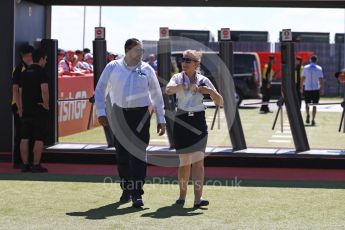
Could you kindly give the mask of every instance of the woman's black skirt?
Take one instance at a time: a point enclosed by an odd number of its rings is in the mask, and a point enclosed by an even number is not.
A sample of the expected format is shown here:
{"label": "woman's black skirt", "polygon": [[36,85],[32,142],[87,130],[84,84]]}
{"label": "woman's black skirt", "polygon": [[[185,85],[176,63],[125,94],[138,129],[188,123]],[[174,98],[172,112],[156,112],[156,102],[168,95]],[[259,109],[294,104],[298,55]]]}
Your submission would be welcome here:
{"label": "woman's black skirt", "polygon": [[196,152],[197,151],[205,152],[207,141],[208,136],[207,127],[205,116],[205,111],[197,112],[189,112],[178,109],[175,117],[173,129],[173,133],[174,145],[177,153],[179,154]]}

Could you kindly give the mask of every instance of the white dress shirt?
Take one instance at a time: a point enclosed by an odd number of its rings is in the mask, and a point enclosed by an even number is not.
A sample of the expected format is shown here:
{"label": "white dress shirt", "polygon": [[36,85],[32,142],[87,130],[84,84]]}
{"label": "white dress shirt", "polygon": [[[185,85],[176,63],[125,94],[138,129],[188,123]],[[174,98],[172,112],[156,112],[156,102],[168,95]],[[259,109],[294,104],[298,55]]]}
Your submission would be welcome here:
{"label": "white dress shirt", "polygon": [[[192,112],[197,112],[204,111],[205,107],[203,103],[203,94],[197,92],[193,92],[189,90],[184,89],[183,91],[179,91],[176,93],[176,97],[178,102],[178,106],[177,107],[182,110]],[[186,76],[184,72],[180,72],[182,73],[175,74],[170,80],[169,84],[175,84],[173,85],[184,84],[190,84],[190,80],[189,80],[188,76]],[[196,74],[196,85],[200,86],[203,83],[208,87],[214,90],[216,90],[214,86],[208,78],[202,75],[198,74]]]}
{"label": "white dress shirt", "polygon": [[112,104],[116,104],[118,107],[125,108],[131,108],[148,106],[152,104],[157,117],[157,123],[165,123],[164,112],[164,103],[159,83],[154,71],[150,65],[144,62],[140,62],[137,66],[128,66],[124,58],[123,59],[115,60],[107,64],[100,77],[95,90],[95,99],[97,116],[106,116],[105,108],[106,106],[105,102],[107,94],[109,93],[110,99]]}
{"label": "white dress shirt", "polygon": [[302,77],[305,77],[305,80],[304,85],[305,89],[303,90],[309,91],[314,90],[318,90],[320,89],[320,85],[319,78],[323,78],[323,72],[321,67],[320,66],[313,63],[310,64],[303,67]]}

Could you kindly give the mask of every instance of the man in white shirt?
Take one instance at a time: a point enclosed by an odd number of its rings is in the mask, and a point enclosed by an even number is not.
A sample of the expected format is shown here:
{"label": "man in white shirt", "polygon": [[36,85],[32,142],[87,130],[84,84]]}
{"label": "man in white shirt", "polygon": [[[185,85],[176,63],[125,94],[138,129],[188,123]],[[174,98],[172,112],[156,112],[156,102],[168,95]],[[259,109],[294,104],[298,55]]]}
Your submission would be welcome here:
{"label": "man in white shirt", "polygon": [[[323,95],[323,73],[322,69],[319,65],[315,64],[317,63],[317,55],[316,57],[315,55],[311,57],[311,63],[308,65],[304,66],[302,74],[302,76],[301,93],[303,90],[303,85],[304,87],[304,94],[306,106],[306,114],[307,112],[306,123],[310,123],[309,104],[310,103],[318,103],[320,98],[320,94]],[[311,125],[315,126],[315,122],[316,110],[317,112],[316,106],[313,106],[312,118]]]}
{"label": "man in white shirt", "polygon": [[[159,83],[154,71],[150,65],[142,61],[143,51],[143,44],[137,39],[133,38],[127,40],[125,44],[125,56],[123,59],[111,61],[105,68],[99,80],[95,90],[95,101],[99,123],[104,126],[110,126],[115,136],[115,146],[117,154],[117,162],[118,170],[121,181],[120,185],[123,191],[120,201],[122,203],[128,202],[132,199],[134,208],[143,206],[142,195],[144,194],[143,187],[146,175],[146,149],[149,142],[150,112],[148,107],[152,105],[157,117],[157,132],[161,137],[165,132],[164,103]],[[108,106],[109,101],[112,106]]]}

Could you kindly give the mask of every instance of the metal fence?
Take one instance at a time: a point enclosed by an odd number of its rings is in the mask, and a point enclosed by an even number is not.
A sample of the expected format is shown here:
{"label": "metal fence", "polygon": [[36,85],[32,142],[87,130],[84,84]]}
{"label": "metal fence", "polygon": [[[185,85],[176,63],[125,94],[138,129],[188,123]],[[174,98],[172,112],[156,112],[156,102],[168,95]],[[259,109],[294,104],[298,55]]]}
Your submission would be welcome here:
{"label": "metal fence", "polygon": [[[324,96],[342,96],[344,91],[344,86],[339,83],[333,75],[342,68],[342,63],[344,63],[343,59],[344,57],[344,53],[343,44],[314,43],[295,43],[295,51],[312,51],[318,58],[318,64],[323,68],[324,78]],[[275,43],[275,50],[280,52],[280,43]],[[303,64],[308,64],[307,62]]]}
{"label": "metal fence", "polygon": [[[344,54],[344,44],[313,43],[295,43],[295,51],[311,51],[318,56],[318,64],[323,68],[324,76],[324,96],[343,96],[345,91],[344,85],[339,84],[334,75],[336,72],[345,67]],[[171,51],[182,51],[186,49],[204,50],[207,49],[218,51],[218,42],[210,42],[207,47],[200,43],[189,40],[183,41],[171,41]],[[271,51],[271,43],[265,42],[234,42],[233,47],[234,51],[243,52],[250,52]],[[145,61],[150,53],[157,54],[157,41],[149,41],[142,41],[145,49],[144,61]],[[280,52],[280,43],[274,43],[275,51]]]}

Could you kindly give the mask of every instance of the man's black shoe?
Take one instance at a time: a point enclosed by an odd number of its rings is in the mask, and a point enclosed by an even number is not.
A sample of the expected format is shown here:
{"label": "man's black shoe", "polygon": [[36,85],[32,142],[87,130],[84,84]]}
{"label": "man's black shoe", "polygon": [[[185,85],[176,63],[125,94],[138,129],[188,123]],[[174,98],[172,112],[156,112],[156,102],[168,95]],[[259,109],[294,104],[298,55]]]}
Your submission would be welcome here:
{"label": "man's black shoe", "polygon": [[312,119],[311,125],[314,126],[316,125],[315,121],[313,120]]}
{"label": "man's black shoe", "polygon": [[140,207],[144,206],[144,204],[142,198],[141,197],[139,198],[133,198],[132,201],[132,207],[140,208]]}
{"label": "man's black shoe", "polygon": [[123,191],[123,192],[120,198],[119,202],[122,203],[127,203],[131,201],[131,196],[129,192],[127,191]]}
{"label": "man's black shoe", "polygon": [[175,204],[179,205],[183,205],[182,206],[185,204],[185,200],[184,199],[180,199],[180,198],[176,200]]}
{"label": "man's black shoe", "polygon": [[30,164],[22,164],[21,168],[21,172],[25,173],[26,172],[30,172],[31,171],[31,167]]}
{"label": "man's black shoe", "polygon": [[39,164],[37,165],[33,165],[31,169],[32,173],[44,173],[48,172],[48,169],[43,167]]}

